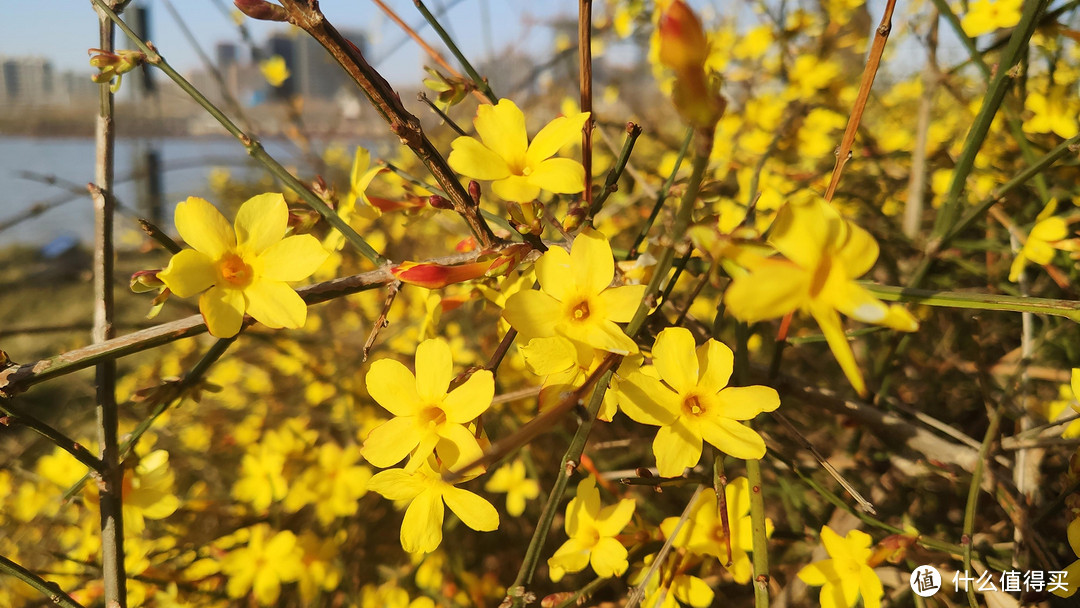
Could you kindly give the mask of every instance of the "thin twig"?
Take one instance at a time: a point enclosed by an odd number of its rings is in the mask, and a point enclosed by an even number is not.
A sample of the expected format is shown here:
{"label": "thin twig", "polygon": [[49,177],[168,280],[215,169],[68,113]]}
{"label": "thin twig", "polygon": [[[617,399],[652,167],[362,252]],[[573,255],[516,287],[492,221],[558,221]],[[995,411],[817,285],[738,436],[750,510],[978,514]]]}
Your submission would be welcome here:
{"label": "thin twig", "polygon": [[627,254],[625,259],[628,260],[638,257],[639,248],[646,238],[660,212],[677,175],[694,134],[694,129],[688,126],[686,134],[671,172],[657,196],[651,212],[648,218],[641,228]]}
{"label": "thin twig", "polygon": [[452,129],[460,136],[465,136],[468,134],[428,97],[427,94],[421,91],[417,96],[417,99],[426,105],[448,125]]}
{"label": "thin twig", "polygon": [[704,485],[698,485],[681,514],[672,531],[667,536],[664,543],[655,556],[652,563],[642,579],[628,596],[626,608],[636,608],[644,598],[646,589],[649,581],[657,572],[671,550],[675,540],[684,524],[688,521],[694,505],[704,488]]}
{"label": "thin twig", "polygon": [[421,0],[414,0],[414,4],[426,20],[462,66],[465,71],[472,80],[483,97],[491,103],[496,103],[498,99],[493,92],[486,79],[481,77],[437,19],[427,8]]}
{"label": "thin twig", "polygon": [[[618,189],[618,181],[626,167],[636,143],[642,132],[642,127],[630,121],[626,125],[626,136],[622,147],[614,165],[608,172],[602,189],[590,205],[584,222],[591,224],[592,220],[601,209],[609,196]],[[591,129],[588,129],[589,144],[591,148]],[[591,158],[590,154],[582,158]]]}
{"label": "thin twig", "polygon": [[399,291],[401,283],[396,281],[389,284],[386,296],[381,313],[374,323],[362,350],[362,354],[361,363],[365,362],[381,330],[389,325],[387,317]]}
{"label": "thin twig", "polygon": [[0,399],[0,412],[5,412],[6,418],[3,422],[3,426],[11,426],[15,424],[20,424],[38,433],[60,448],[67,452],[94,472],[100,472],[103,467],[102,461],[91,453],[87,448],[66,435],[54,427],[23,410],[11,400],[5,399]]}
{"label": "thin twig", "polygon": [[596,118],[593,112],[593,78],[591,44],[592,36],[592,0],[579,0],[578,37],[580,108],[581,112],[590,114],[590,118],[582,127],[582,164],[584,168],[584,205],[589,211],[586,218],[591,218],[598,210],[599,206],[594,204],[592,190],[592,133]]}
{"label": "thin twig", "polygon": [[887,0],[882,19],[876,30],[874,39],[862,77],[858,93],[840,145],[837,151],[836,162],[824,197],[826,201],[831,201],[834,195],[845,165],[851,157],[853,144],[885,47],[892,25],[892,17],[897,0]]}
{"label": "thin twig", "polygon": [[26,583],[46,596],[50,602],[62,608],[85,608],[66,593],[55,583],[47,581],[20,565],[0,555],[0,571],[10,575]]}

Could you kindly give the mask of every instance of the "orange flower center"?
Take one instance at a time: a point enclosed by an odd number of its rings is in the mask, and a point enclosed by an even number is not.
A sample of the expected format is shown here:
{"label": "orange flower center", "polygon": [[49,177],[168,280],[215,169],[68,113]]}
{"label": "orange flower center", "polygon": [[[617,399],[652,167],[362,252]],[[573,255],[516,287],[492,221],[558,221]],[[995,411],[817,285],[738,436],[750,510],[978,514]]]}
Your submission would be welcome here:
{"label": "orange flower center", "polygon": [[223,281],[234,287],[241,288],[245,287],[251,283],[254,274],[250,265],[246,264],[242,257],[234,253],[227,254],[219,261],[218,268],[220,275]]}
{"label": "orange flower center", "polygon": [[437,406],[428,406],[421,409],[419,416],[419,421],[422,426],[437,426],[446,422],[446,415],[444,410]]}
{"label": "orange flower center", "polygon": [[571,315],[574,321],[585,321],[590,315],[590,309],[588,300],[583,300],[571,309]]}
{"label": "orange flower center", "polygon": [[686,415],[695,416],[699,416],[705,412],[704,404],[702,404],[697,395],[691,394],[683,399],[682,406],[683,411]]}

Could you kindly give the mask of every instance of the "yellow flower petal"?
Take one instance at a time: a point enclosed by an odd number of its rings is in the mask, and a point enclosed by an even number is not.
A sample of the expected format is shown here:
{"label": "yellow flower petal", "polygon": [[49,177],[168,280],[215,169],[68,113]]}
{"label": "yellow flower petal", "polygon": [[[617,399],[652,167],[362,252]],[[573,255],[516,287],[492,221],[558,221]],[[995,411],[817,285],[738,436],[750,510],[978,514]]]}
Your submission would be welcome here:
{"label": "yellow flower petal", "polygon": [[574,282],[590,295],[598,294],[610,285],[614,276],[614,262],[610,246],[606,238],[598,231],[588,228],[580,233],[575,239],[571,251],[571,267],[574,271]]}
{"label": "yellow flower petal", "polygon": [[550,572],[550,577],[553,582],[558,582],[566,572],[578,572],[585,569],[590,559],[591,546],[585,544],[584,540],[571,537],[561,546],[557,550],[547,561]]}
{"label": "yellow flower petal", "polygon": [[226,338],[234,336],[239,332],[242,325],[245,307],[245,301],[243,293],[238,290],[227,289],[215,286],[202,294],[199,301],[199,307],[210,334],[219,338]]}
{"label": "yellow flower petal", "polygon": [[706,607],[712,605],[714,597],[714,591],[701,579],[693,576],[683,575],[675,578],[672,590],[675,595],[681,602],[697,607]]}
{"label": "yellow flower petal", "polygon": [[871,269],[876,262],[879,254],[879,247],[875,239],[864,229],[851,222],[844,221],[845,237],[837,250],[836,254],[844,268],[847,278],[854,279],[860,277]]}
{"label": "yellow flower petal", "polygon": [[583,128],[589,118],[590,114],[586,112],[566,117],[558,117],[550,122],[538,132],[529,145],[526,156],[526,166],[535,167],[552,156],[564,146],[576,140],[580,140],[583,134]]}
{"label": "yellow flower petal", "polygon": [[577,364],[577,350],[571,341],[561,336],[544,338],[534,338],[519,349],[530,371],[538,375],[545,376],[565,371]]}
{"label": "yellow flower petal", "polygon": [[424,340],[418,347],[415,357],[417,392],[421,399],[429,401],[441,401],[445,395],[453,374],[453,366],[452,355],[448,344],[440,338]]}
{"label": "yellow flower petal", "polygon": [[407,508],[401,525],[400,538],[403,548],[410,553],[429,553],[435,550],[441,542],[444,511],[442,498],[438,492],[429,488],[414,498]]}
{"label": "yellow flower petal", "polygon": [[724,417],[736,420],[749,420],[762,412],[770,412],[776,410],[780,403],[777,391],[770,387],[758,385],[740,387],[726,387],[715,396],[721,403],[719,414]]}
{"label": "yellow flower petal", "polygon": [[610,537],[605,537],[600,539],[592,549],[590,563],[597,575],[601,577],[613,577],[622,575],[628,567],[627,557],[628,553],[625,547],[615,539]]}
{"label": "yellow flower petal", "polygon": [[300,328],[306,323],[307,305],[299,295],[290,287],[283,282],[270,280],[256,280],[244,289],[243,293],[247,303],[246,312],[258,321],[271,328]]}
{"label": "yellow flower petal", "polygon": [[474,420],[482,413],[488,409],[494,397],[494,382],[492,373],[487,370],[480,370],[475,372],[462,384],[450,392],[443,401],[443,408],[448,421],[461,424],[465,424]]}
{"label": "yellow flower petal", "polygon": [[680,327],[671,327],[660,332],[655,341],[653,348],[653,363],[662,380],[681,394],[685,394],[697,385],[698,377],[698,360],[696,354],[696,345],[692,334],[688,329]]}
{"label": "yellow flower petal", "polygon": [[524,167],[528,143],[524,114],[512,100],[500,99],[496,105],[481,105],[478,109],[474,124],[477,132],[484,145],[504,159],[514,173]]}
{"label": "yellow flower petal", "polygon": [[702,436],[699,431],[684,423],[681,419],[677,419],[672,424],[660,427],[653,443],[653,449],[657,464],[658,472],[661,477],[676,477],[681,476],[686,468],[695,466],[700,458],[702,449]]}
{"label": "yellow flower petal", "polygon": [[862,598],[864,608],[879,608],[881,605],[881,599],[884,593],[883,587],[881,581],[870,567],[865,565],[861,568],[859,580],[859,592]]}
{"label": "yellow flower petal", "polygon": [[309,234],[290,236],[272,244],[263,251],[259,257],[261,268],[261,276],[272,280],[289,282],[302,280],[312,275],[325,261],[329,256],[329,252],[325,250],[317,239]]}
{"label": "yellow flower petal", "polygon": [[443,494],[443,499],[452,512],[467,526],[478,531],[492,531],[497,529],[499,525],[499,516],[497,510],[487,501],[476,494],[460,488],[448,487]]}
{"label": "yellow flower petal", "polygon": [[638,353],[638,348],[635,342],[616,324],[605,319],[595,318],[586,323],[560,323],[556,325],[556,331],[566,337],[583,343],[597,349],[622,355]]}
{"label": "yellow flower petal", "polygon": [[850,345],[844,332],[839,316],[836,311],[830,308],[816,307],[810,311],[820,327],[833,354],[852,386],[860,396],[865,397],[868,393]]}
{"label": "yellow flower petal", "polygon": [[194,249],[209,256],[213,260],[217,260],[225,251],[235,248],[236,240],[233,228],[217,208],[204,199],[190,196],[187,200],[178,204],[174,214],[174,221],[181,238]]}
{"label": "yellow flower petal", "polygon": [[[443,462],[447,469],[454,470],[475,462],[483,456],[483,452],[474,434],[467,428],[461,424],[455,423],[445,423],[436,427],[435,431],[439,439],[435,447],[439,457]],[[423,450],[419,450],[414,458],[419,456],[426,457]],[[476,472],[481,472],[478,468]]]}
{"label": "yellow flower petal", "polygon": [[833,580],[840,577],[836,570],[832,558],[811,563],[803,568],[797,573],[798,578],[808,585],[815,586],[819,586],[823,585],[829,580]]}
{"label": "yellow flower petal", "polygon": [[535,264],[536,277],[543,291],[560,301],[567,301],[571,295],[571,288],[572,284],[568,279],[572,274],[570,253],[566,250],[559,246],[553,246],[545,252]]}
{"label": "yellow flower petal", "polygon": [[401,469],[395,468],[382,471],[372,476],[367,485],[368,490],[375,492],[392,501],[412,500],[427,487],[417,475],[408,473]]}
{"label": "yellow flower petal", "polygon": [[676,396],[656,379],[645,375],[640,372],[635,372],[619,384],[620,402],[620,407],[627,416],[639,423],[660,426],[670,425],[677,418],[679,405],[676,401]]}
{"label": "yellow flower petal", "polygon": [[809,296],[811,275],[792,263],[781,260],[764,260],[748,275],[737,278],[728,288],[724,297],[724,302],[733,316],[748,323],[753,323],[763,320],[781,317],[797,309]]}
{"label": "yellow flower petal", "polygon": [[533,167],[527,178],[530,184],[547,191],[564,194],[574,194],[584,191],[585,168],[576,160],[565,158],[553,158],[544,161]]}
{"label": "yellow flower petal", "polygon": [[414,417],[395,417],[374,428],[365,440],[362,450],[363,457],[374,466],[381,468],[391,467],[405,458],[420,443],[422,438],[426,433],[419,428]]}
{"label": "yellow flower petal", "polygon": [[412,372],[403,364],[398,361],[390,359],[381,359],[372,363],[365,380],[369,394],[377,403],[395,416],[411,416],[416,414],[420,405],[420,399],[416,391],[416,381]]}
{"label": "yellow flower petal", "polygon": [[710,339],[696,350],[699,369],[698,387],[705,393],[715,393],[726,387],[733,370],[733,354],[729,347],[714,339]]}
{"label": "yellow flower petal", "polygon": [[633,499],[621,499],[617,504],[602,508],[596,520],[597,530],[601,536],[606,536],[613,537],[620,533],[631,521],[637,502]]}
{"label": "yellow flower petal", "polygon": [[562,320],[562,308],[559,302],[546,293],[534,290],[518,291],[508,298],[502,315],[504,319],[526,339],[537,337],[549,337],[555,335],[555,325]]}
{"label": "yellow flower petal", "polygon": [[769,241],[780,253],[803,269],[812,269],[816,268],[828,244],[836,240],[842,227],[842,220],[830,204],[821,199],[814,198],[803,202],[790,201],[779,208],[772,224]]}
{"label": "yellow flower petal", "polygon": [[281,241],[286,232],[288,220],[288,209],[282,193],[265,193],[251,197],[239,207],[235,221],[235,230],[238,248],[258,255],[270,246]]}
{"label": "yellow flower petal", "polygon": [[494,193],[505,200],[515,202],[523,203],[535,200],[539,195],[541,188],[531,182],[528,178],[518,175],[511,175],[503,179],[493,182],[492,187]]}
{"label": "yellow flower petal", "polygon": [[177,296],[184,298],[198,294],[212,287],[217,276],[213,260],[205,254],[193,249],[184,249],[172,256],[168,265],[164,270],[158,273],[157,277]]}
{"label": "yellow flower petal", "polygon": [[471,178],[481,180],[501,180],[511,175],[511,171],[502,157],[471,137],[464,136],[456,138],[451,144],[452,150],[446,161],[454,171]]}
{"label": "yellow flower petal", "polygon": [[626,323],[632,320],[637,311],[639,305],[644,297],[647,285],[628,285],[624,286],[607,288],[598,295],[598,299],[603,303],[609,320],[619,323]]}
{"label": "yellow flower petal", "polygon": [[766,451],[766,447],[760,435],[752,429],[732,419],[722,418],[712,419],[704,418],[700,420],[700,432],[706,441],[732,457],[744,459],[759,459],[763,457]]}

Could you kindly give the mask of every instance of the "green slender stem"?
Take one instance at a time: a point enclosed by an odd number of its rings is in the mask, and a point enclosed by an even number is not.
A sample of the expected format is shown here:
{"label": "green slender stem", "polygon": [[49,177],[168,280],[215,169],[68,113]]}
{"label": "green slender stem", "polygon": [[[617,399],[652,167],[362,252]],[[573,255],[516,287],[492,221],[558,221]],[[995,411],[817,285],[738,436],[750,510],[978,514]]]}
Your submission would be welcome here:
{"label": "green slender stem", "polygon": [[625,169],[636,142],[643,130],[640,126],[629,121],[626,126],[627,133],[621,150],[615,164],[607,174],[603,188],[594,200],[586,215],[585,222],[591,224],[592,219],[602,208],[610,194],[617,190],[617,183]]}
{"label": "green slender stem", "polygon": [[558,604],[556,608],[569,608],[579,606],[583,598],[587,599],[589,597],[606,583],[611,580],[609,577],[598,577],[584,586],[567,599]]}
{"label": "green slender stem", "polygon": [[498,100],[485,78],[481,77],[437,19],[427,8],[421,0],[414,0],[414,4],[429,24],[458,61],[477,87],[489,101],[495,104]]}
{"label": "green slender stem", "polygon": [[938,307],[959,308],[971,310],[993,310],[1023,313],[1047,314],[1064,317],[1074,321],[1080,321],[1080,301],[1013,296],[1006,295],[925,290],[876,285],[868,283],[859,283],[866,289],[881,299],[887,301],[914,303]]}
{"label": "green slender stem", "polygon": [[[965,573],[971,572],[971,560],[972,562],[974,524],[981,484],[986,460],[993,442],[997,438],[1001,417],[1001,407],[991,410],[989,424],[980,447],[979,456],[974,469],[964,512],[962,545],[963,549],[963,564]],[[969,604],[972,608],[977,608],[978,604],[976,600],[973,584],[967,583],[967,596]]]}
{"label": "green slender stem", "polygon": [[769,604],[768,584],[769,578],[769,567],[765,518],[760,464],[758,460],[746,460],[747,478],[750,490],[751,519],[753,552],[755,608],[768,608]]}
{"label": "green slender stem", "polygon": [[452,129],[460,136],[467,136],[467,133],[452,119],[441,109],[434,103],[430,99],[424,92],[420,92],[417,96],[418,100],[424,103]]}
{"label": "green slender stem", "polygon": [[12,401],[5,399],[0,399],[0,410],[10,419],[4,422],[6,426],[20,424],[36,432],[67,452],[94,472],[100,472],[103,467],[103,462],[86,448],[57,429],[34,416],[24,411]]}
{"label": "green slender stem", "polygon": [[933,229],[933,236],[939,237],[950,232],[957,221],[960,210],[961,194],[965,189],[967,178],[974,166],[974,161],[989,131],[992,122],[1016,73],[1013,68],[1019,62],[1038,21],[1037,18],[1049,0],[1034,0],[1024,4],[1024,9],[1019,23],[1013,31],[1009,44],[1001,56],[998,69],[989,86],[979,111],[969,131],[953,172],[951,183]]}
{"label": "green slender stem", "polygon": [[48,582],[27,569],[3,556],[0,556],[0,571],[21,580],[46,596],[50,602],[63,608],[85,608],[62,590],[56,583]]}
{"label": "green slender stem", "polygon": [[252,157],[303,199],[310,206],[318,212],[336,229],[365,257],[377,265],[384,265],[388,261],[377,252],[344,220],[335,212],[305,184],[298,179],[267,153],[259,141],[246,133],[194,86],[175,70],[154,47],[142,39],[102,0],[92,0],[136,45],[147,57],[147,63],[156,67],[164,73],[223,126],[231,135],[238,139]]}
{"label": "green slender stem", "polygon": [[150,221],[144,218],[139,218],[138,221],[140,227],[146,235],[157,242],[172,254],[179,253],[183,248],[157,226]]}
{"label": "green slender stem", "polygon": [[628,260],[637,257],[639,248],[646,238],[660,212],[677,175],[694,134],[694,130],[691,126],[687,131],[671,172],[659,192],[649,217],[641,228],[633,243],[624,259]]}

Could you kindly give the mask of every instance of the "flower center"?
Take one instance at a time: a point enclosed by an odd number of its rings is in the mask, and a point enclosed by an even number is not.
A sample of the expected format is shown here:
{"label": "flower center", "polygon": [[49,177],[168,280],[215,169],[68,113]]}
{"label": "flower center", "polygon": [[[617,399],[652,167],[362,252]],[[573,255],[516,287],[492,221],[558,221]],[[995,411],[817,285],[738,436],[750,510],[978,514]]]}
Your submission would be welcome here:
{"label": "flower center", "polygon": [[437,426],[443,424],[446,420],[446,415],[443,409],[437,406],[427,406],[422,409],[419,414],[419,421],[422,426],[431,427]]}
{"label": "flower center", "polygon": [[704,405],[694,393],[684,398],[682,404],[683,412],[687,415],[694,416],[698,416],[704,413],[705,409]]}
{"label": "flower center", "polygon": [[527,177],[532,174],[532,168],[527,166],[524,166],[521,171],[521,175]]}
{"label": "flower center", "polygon": [[571,315],[574,321],[585,321],[590,315],[590,309],[588,300],[583,300],[571,309]]}
{"label": "flower center", "polygon": [[245,287],[251,283],[254,274],[251,267],[244,262],[243,258],[234,253],[228,253],[218,262],[218,270],[222,279],[231,286],[240,288]]}

